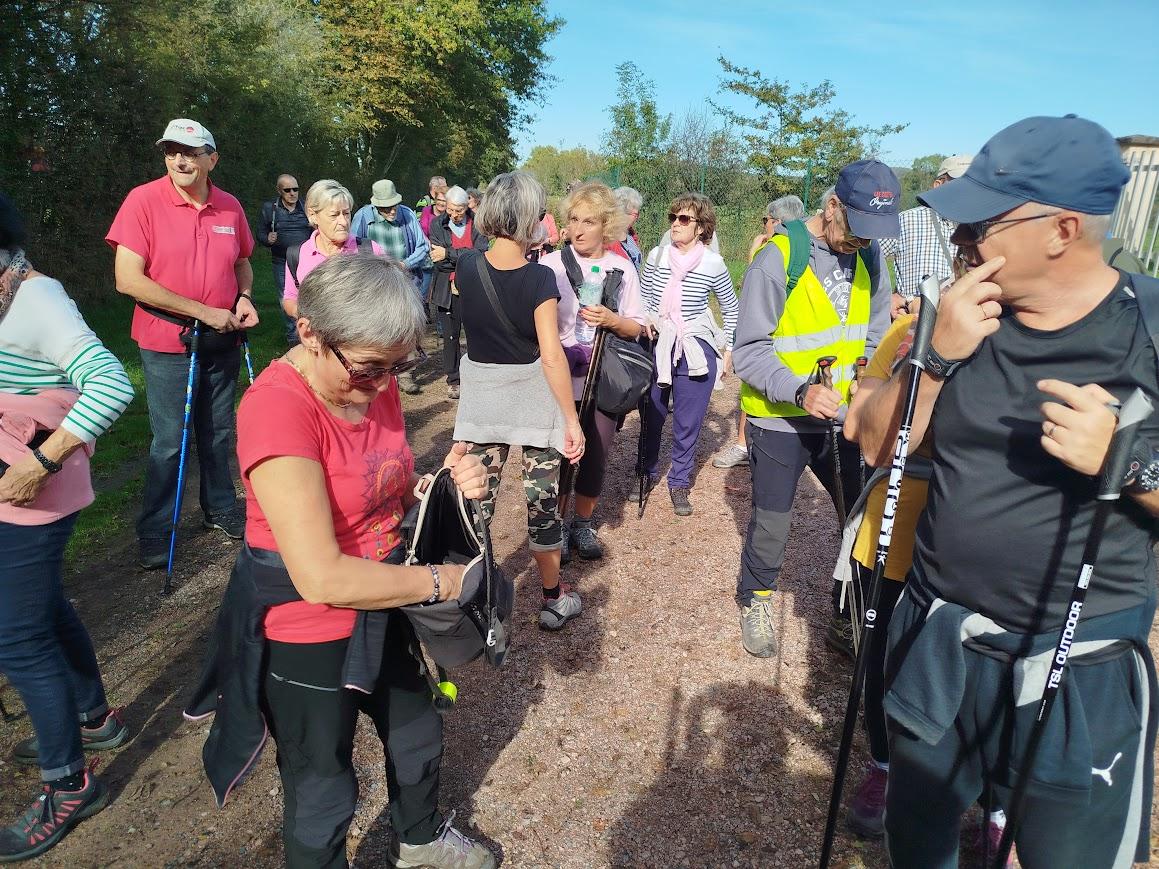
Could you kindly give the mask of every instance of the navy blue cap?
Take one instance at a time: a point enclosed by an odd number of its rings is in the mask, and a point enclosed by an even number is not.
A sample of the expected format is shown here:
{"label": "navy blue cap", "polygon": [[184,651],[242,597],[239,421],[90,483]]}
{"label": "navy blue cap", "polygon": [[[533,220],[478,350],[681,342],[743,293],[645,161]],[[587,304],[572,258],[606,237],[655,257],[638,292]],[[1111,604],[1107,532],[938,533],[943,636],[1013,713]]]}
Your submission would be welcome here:
{"label": "navy blue cap", "polygon": [[975,156],[964,175],[918,196],[918,200],[946,218],[958,222],[975,222],[993,218],[1029,201],[1092,215],[1112,214],[1129,176],[1117,142],[1105,128],[1071,113],[1063,117],[1030,117],[1017,122],[994,135]]}
{"label": "navy blue cap", "polygon": [[898,213],[900,198],[900,184],[896,176],[888,166],[877,160],[867,159],[851,163],[840,171],[835,187],[835,193],[846,209],[850,231],[853,235],[865,239],[895,238],[900,235],[900,223]]}

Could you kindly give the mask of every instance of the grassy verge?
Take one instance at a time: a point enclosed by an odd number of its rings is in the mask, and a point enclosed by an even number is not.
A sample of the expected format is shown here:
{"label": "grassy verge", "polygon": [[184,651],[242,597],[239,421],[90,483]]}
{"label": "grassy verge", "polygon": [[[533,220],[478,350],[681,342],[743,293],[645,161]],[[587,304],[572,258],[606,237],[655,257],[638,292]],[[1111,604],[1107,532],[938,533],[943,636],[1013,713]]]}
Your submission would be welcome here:
{"label": "grassy verge", "polygon": [[[109,350],[121,360],[136,391],[136,398],[115,425],[98,440],[92,463],[93,480],[97,495],[95,503],[82,512],[68,548],[68,558],[75,559],[97,551],[102,542],[132,526],[139,508],[143,485],[144,465],[151,439],[143,373],[137,346],[130,336],[133,305],[130,299],[116,294],[114,298],[92,299],[77,303],[87,322]],[[252,360],[256,374],[285,350],[284,331],[267,252],[262,249],[254,255],[255,295],[261,323],[249,335]],[[240,375],[239,396],[248,380],[243,363]]]}

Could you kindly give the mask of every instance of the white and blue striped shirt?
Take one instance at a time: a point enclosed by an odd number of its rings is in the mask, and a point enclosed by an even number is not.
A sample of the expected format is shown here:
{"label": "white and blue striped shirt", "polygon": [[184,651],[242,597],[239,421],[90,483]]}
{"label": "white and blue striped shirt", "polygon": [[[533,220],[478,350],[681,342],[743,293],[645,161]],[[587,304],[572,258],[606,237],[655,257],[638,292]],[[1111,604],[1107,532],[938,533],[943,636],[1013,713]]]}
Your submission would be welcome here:
{"label": "white and blue striped shirt", "polygon": [[[709,308],[709,292],[716,296],[722,317],[727,349],[732,349],[738,319],[739,303],[728,268],[720,255],[706,248],[700,263],[684,278],[681,308],[684,321],[693,320]],[[669,256],[670,246],[654,247],[646,259],[641,276],[641,296],[647,310],[658,316],[664,291],[670,275]]]}

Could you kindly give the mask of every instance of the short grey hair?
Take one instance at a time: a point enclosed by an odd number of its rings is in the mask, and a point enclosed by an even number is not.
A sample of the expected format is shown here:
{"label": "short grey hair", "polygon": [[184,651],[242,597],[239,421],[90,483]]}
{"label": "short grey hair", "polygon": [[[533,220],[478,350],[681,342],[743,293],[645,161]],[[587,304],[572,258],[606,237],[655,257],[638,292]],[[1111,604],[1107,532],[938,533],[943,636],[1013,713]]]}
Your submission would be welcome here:
{"label": "short grey hair", "polygon": [[818,211],[822,211],[830,198],[836,196],[836,191],[835,186],[831,186],[821,195],[818,207]]}
{"label": "short grey hair", "polygon": [[353,210],[354,204],[353,196],[348,189],[335,180],[331,179],[323,179],[316,182],[310,187],[306,197],[305,207],[309,211],[319,211],[337,200],[342,201],[349,209]]}
{"label": "short grey hair", "polygon": [[635,189],[628,186],[622,186],[615,189],[613,192],[617,200],[623,208],[625,212],[638,211],[642,208],[643,202],[643,196]]}
{"label": "short grey hair", "polygon": [[325,259],[301,282],[298,304],[299,316],[308,319],[312,329],[328,344],[341,347],[369,347],[387,349],[416,346],[426,329],[426,312],[407,271],[396,261],[370,253],[340,254]]}
{"label": "short grey hair", "polygon": [[499,174],[491,181],[482,197],[475,216],[475,224],[481,234],[493,238],[506,238],[526,249],[534,243],[536,229],[540,226],[541,214],[546,210],[546,194],[542,185],[529,173],[522,171]]}
{"label": "short grey hair", "polygon": [[445,196],[448,204],[464,205],[468,205],[468,197],[466,191],[461,187],[456,185],[451,187],[446,191]]}
{"label": "short grey hair", "polygon": [[1113,214],[1097,215],[1083,214],[1083,231],[1084,235],[1090,237],[1091,242],[1096,242],[1100,244],[1109,236],[1111,228]]}
{"label": "short grey hair", "polygon": [[805,215],[805,207],[800,197],[790,194],[779,198],[769,203],[767,207],[767,215],[771,218],[787,222],[803,219]]}

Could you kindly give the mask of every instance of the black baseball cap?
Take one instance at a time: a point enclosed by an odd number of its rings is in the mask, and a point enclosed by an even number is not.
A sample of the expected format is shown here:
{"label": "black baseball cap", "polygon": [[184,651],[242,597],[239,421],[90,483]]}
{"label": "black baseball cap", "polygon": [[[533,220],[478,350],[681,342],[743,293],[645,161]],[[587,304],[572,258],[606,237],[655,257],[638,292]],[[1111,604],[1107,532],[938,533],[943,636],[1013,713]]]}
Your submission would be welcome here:
{"label": "black baseball cap", "polygon": [[918,196],[918,200],[952,222],[975,222],[993,218],[1029,201],[1092,215],[1112,214],[1129,176],[1117,142],[1103,126],[1070,113],[1063,117],[1036,116],[1017,121],[992,137],[975,156],[965,174]]}
{"label": "black baseball cap", "polygon": [[847,165],[839,174],[835,187],[835,193],[846,209],[850,232],[859,238],[868,239],[895,238],[900,235],[900,221],[898,215],[898,208],[900,200],[900,184],[894,172],[882,162],[872,159],[865,159]]}

